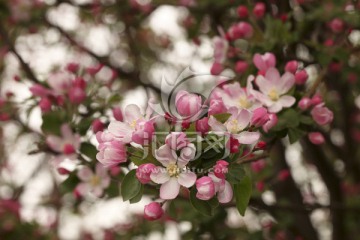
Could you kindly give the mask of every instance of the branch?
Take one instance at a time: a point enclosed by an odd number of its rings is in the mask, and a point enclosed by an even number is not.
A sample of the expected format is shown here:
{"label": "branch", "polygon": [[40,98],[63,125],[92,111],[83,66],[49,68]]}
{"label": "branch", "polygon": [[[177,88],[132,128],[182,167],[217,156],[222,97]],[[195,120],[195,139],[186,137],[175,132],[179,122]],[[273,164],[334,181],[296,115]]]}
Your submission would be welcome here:
{"label": "branch", "polygon": [[0,23],[0,34],[7,46],[8,44],[9,49],[18,59],[22,67],[29,79],[35,83],[40,83],[40,82],[36,77],[34,73],[27,63],[26,63],[20,55],[16,50],[14,45],[10,39],[8,34],[2,23]]}
{"label": "branch", "polygon": [[241,164],[245,164],[253,162],[269,157],[269,154],[268,153],[264,153],[250,158],[240,159],[236,161],[236,163]]}

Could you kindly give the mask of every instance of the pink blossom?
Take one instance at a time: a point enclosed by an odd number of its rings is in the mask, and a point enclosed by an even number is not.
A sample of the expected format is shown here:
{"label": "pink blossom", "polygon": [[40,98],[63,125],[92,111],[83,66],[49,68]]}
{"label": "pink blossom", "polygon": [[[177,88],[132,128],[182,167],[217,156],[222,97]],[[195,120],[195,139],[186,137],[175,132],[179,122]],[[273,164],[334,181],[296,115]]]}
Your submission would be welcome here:
{"label": "pink blossom", "polygon": [[60,95],[65,94],[72,86],[72,81],[74,78],[74,76],[68,72],[62,71],[61,71],[51,75],[47,80],[47,82],[55,94]]}
{"label": "pink blossom", "polygon": [[49,135],[46,139],[46,142],[49,147],[54,151],[58,152],[59,153],[71,154],[78,150],[80,146],[80,135],[78,134],[74,134],[68,124],[63,124],[61,127],[61,137],[53,135]]}
{"label": "pink blossom", "polygon": [[267,108],[261,107],[254,110],[253,113],[251,120],[251,125],[255,126],[256,127],[260,127],[267,123],[270,120],[269,115],[266,109]]}
{"label": "pink blossom", "polygon": [[256,142],[260,137],[260,132],[252,132],[244,130],[250,125],[251,113],[245,109],[239,110],[235,108],[232,108],[228,111],[231,115],[227,121],[223,124],[218,121],[211,115],[209,119],[209,124],[212,130],[216,134],[220,135],[227,134],[231,134],[231,136],[237,139],[239,143],[246,144],[252,144]]}
{"label": "pink blossom", "polygon": [[92,128],[94,133],[96,133],[100,131],[103,131],[105,126],[104,127],[104,123],[99,119],[95,119],[92,123]]}
{"label": "pink blossom", "polygon": [[71,103],[78,104],[82,103],[86,98],[86,93],[82,88],[76,87],[71,87],[69,91],[69,99]]}
{"label": "pink blossom", "polygon": [[264,3],[260,2],[256,3],[253,10],[253,15],[254,13],[255,17],[259,19],[263,17],[265,13],[266,7]]}
{"label": "pink blossom", "polygon": [[195,127],[196,131],[202,133],[200,134],[204,136],[210,129],[210,127],[208,123],[208,117],[203,117],[205,118],[200,119],[195,122]]}
{"label": "pink blossom", "polygon": [[319,104],[323,102],[323,98],[318,94],[316,94],[312,97],[311,102],[311,104],[314,105],[314,106]]}
{"label": "pink blossom", "polygon": [[241,5],[237,8],[237,13],[240,18],[247,18],[248,16],[248,10],[247,6]]}
{"label": "pink blossom", "polygon": [[120,107],[114,107],[112,110],[113,115],[116,120],[119,121],[123,121],[123,115]]}
{"label": "pink blossom", "polygon": [[99,197],[103,194],[103,190],[109,186],[110,184],[110,178],[107,173],[107,171],[102,165],[98,164],[96,166],[95,173],[88,167],[87,166],[83,166],[77,173],[78,178],[83,182],[79,183],[76,187],[76,191],[82,196],[86,196],[85,195],[90,192],[91,193],[97,197]]}
{"label": "pink blossom", "polygon": [[339,19],[340,18],[336,18],[332,20],[329,24],[331,30],[335,33],[341,33],[343,31],[344,27],[345,24],[344,24],[343,20]]}
{"label": "pink blossom", "polygon": [[298,72],[295,75],[295,82],[297,85],[301,85],[305,84],[308,78],[308,75],[306,71],[304,70],[302,70]]}
{"label": "pink blossom", "polygon": [[220,75],[224,68],[223,68],[222,64],[218,62],[214,62],[210,70],[210,72],[211,74],[216,76],[219,75]]}
{"label": "pink blossom", "polygon": [[151,114],[149,111],[144,117],[141,113],[140,109],[137,105],[131,104],[125,107],[124,122],[116,121],[111,121],[108,128],[109,132],[117,139],[125,143],[129,143],[133,141],[142,145],[146,139],[151,139],[152,135],[154,131],[154,124],[152,119],[149,119]]}
{"label": "pink blossom", "polygon": [[275,67],[276,63],[276,58],[274,54],[268,52],[262,55],[258,54],[255,54],[253,58],[253,62],[258,69],[265,72],[270,68],[271,68]]}
{"label": "pink blossom", "polygon": [[52,104],[52,103],[49,98],[45,97],[43,97],[39,102],[39,106],[42,112],[49,112],[51,110]]}
{"label": "pink blossom", "polygon": [[325,142],[325,140],[323,136],[320,132],[310,132],[308,135],[308,137],[310,141],[311,142],[316,145],[317,145],[321,144]]}
{"label": "pink blossom", "polygon": [[273,127],[277,124],[278,120],[278,119],[277,115],[272,113],[273,114],[269,114],[269,121],[263,125],[263,129],[266,133]]}
{"label": "pink blossom", "polygon": [[290,61],[286,63],[285,67],[285,71],[295,74],[297,70],[298,66],[298,62],[295,60],[291,61]]}
{"label": "pink blossom", "polygon": [[97,160],[101,163],[106,167],[110,167],[127,161],[126,147],[123,142],[114,139],[114,138],[111,133],[106,132],[102,132],[98,131],[96,135],[97,141],[98,139],[99,144],[97,148],[99,152],[98,152],[96,156]]}
{"label": "pink blossom", "polygon": [[213,181],[210,177],[205,176],[200,178],[196,181],[196,186],[197,192],[196,197],[199,199],[204,200],[208,200],[212,198],[215,194],[215,185]]}
{"label": "pink blossom", "polygon": [[166,137],[165,141],[165,145],[166,144],[173,150],[178,150],[182,149],[190,144],[190,142],[184,132],[172,132]]}
{"label": "pink blossom", "polygon": [[284,169],[282,170],[278,173],[278,177],[277,175],[279,181],[284,181],[288,178],[290,177],[290,171],[288,169]]}
{"label": "pink blossom", "polygon": [[301,110],[307,110],[311,105],[312,107],[312,102],[310,98],[306,97],[304,97],[299,101],[298,106]]}
{"label": "pink blossom", "polygon": [[254,91],[251,93],[261,102],[268,108],[269,112],[276,113],[282,110],[283,108],[292,106],[296,101],[294,97],[286,95],[286,94],[293,86],[295,82],[294,75],[288,72],[281,76],[276,68],[271,68],[266,71],[265,77],[258,75],[256,81],[257,85],[259,86],[260,92]]}
{"label": "pink blossom", "polygon": [[249,23],[245,22],[240,22],[234,25],[229,28],[228,33],[232,40],[235,40],[241,38],[251,38],[253,34],[253,28]]}
{"label": "pink blossom", "polygon": [[208,114],[211,115],[225,113],[227,110],[226,106],[224,105],[223,100],[219,99],[214,99],[210,100],[210,105],[208,110]]}
{"label": "pink blossom", "polygon": [[240,74],[241,74],[245,73],[248,68],[249,65],[248,64],[246,61],[237,61],[235,65],[235,71]]}
{"label": "pink blossom", "polygon": [[164,211],[161,206],[160,203],[156,202],[151,202],[151,203],[145,206],[144,209],[144,218],[151,221],[160,219],[163,216],[164,212]]}
{"label": "pink blossom", "polygon": [[151,180],[150,176],[153,171],[156,167],[154,164],[150,163],[146,163],[139,166],[136,170],[136,176],[138,179],[142,184],[146,184],[150,182]]}
{"label": "pink blossom", "polygon": [[179,155],[166,144],[155,151],[155,156],[158,161],[164,166],[162,167],[156,167],[151,174],[150,177],[152,181],[158,184],[161,184],[160,191],[160,198],[165,199],[174,199],[179,194],[180,186],[188,188],[194,185],[196,178],[196,174],[187,169],[186,166],[190,160],[194,158],[196,150],[194,145],[190,144],[189,146],[182,149]]}
{"label": "pink blossom", "polygon": [[79,68],[79,64],[72,62],[70,64],[69,62],[66,66],[66,70],[72,73],[76,73],[77,72]]}
{"label": "pink blossom", "polygon": [[323,103],[316,106],[312,109],[311,114],[315,122],[320,125],[325,125],[332,122],[333,120],[333,112],[331,111],[326,107],[325,107]]}
{"label": "pink blossom", "polygon": [[233,190],[230,183],[224,179],[217,178],[214,174],[212,172],[207,175],[214,181],[216,195],[220,203],[227,203],[231,201],[233,197]]}
{"label": "pink blossom", "polygon": [[200,113],[202,106],[202,101],[200,96],[182,90],[177,93],[175,101],[176,108],[179,114],[184,117],[189,118],[194,116]]}
{"label": "pink blossom", "polygon": [[225,179],[225,175],[228,171],[228,167],[229,163],[227,161],[223,160],[218,160],[215,165],[213,169],[214,175],[215,173],[215,176],[221,179]]}

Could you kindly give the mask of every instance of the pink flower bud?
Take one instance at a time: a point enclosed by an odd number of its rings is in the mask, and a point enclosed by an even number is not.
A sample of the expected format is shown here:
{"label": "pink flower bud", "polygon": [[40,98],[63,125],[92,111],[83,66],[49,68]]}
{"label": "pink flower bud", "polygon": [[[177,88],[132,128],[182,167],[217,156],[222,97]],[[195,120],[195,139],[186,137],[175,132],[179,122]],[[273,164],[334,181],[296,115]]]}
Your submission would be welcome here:
{"label": "pink flower bud", "polygon": [[335,33],[339,33],[343,31],[344,27],[344,23],[341,19],[337,18],[336,18],[332,20],[329,24],[330,29]]}
{"label": "pink flower bud", "polygon": [[66,70],[70,72],[75,73],[77,72],[79,68],[79,64],[75,63],[69,63],[68,65],[67,63]]}
{"label": "pink flower bud", "polygon": [[189,128],[191,124],[191,122],[189,121],[182,121],[181,124],[183,130],[185,130]]}
{"label": "pink flower bud", "polygon": [[91,67],[88,67],[86,70],[87,73],[93,76],[97,74],[103,67],[102,63],[101,65],[100,63],[99,65]]}
{"label": "pink flower bud", "polygon": [[329,47],[333,46],[334,45],[334,41],[331,39],[327,39],[326,41],[325,39],[324,46]]}
{"label": "pink flower bud", "polygon": [[237,8],[237,13],[240,18],[247,18],[248,16],[248,8],[246,7],[247,6],[241,5]]}
{"label": "pink flower bud", "polygon": [[295,75],[295,82],[297,85],[301,85],[305,84],[306,80],[307,82],[308,76],[308,75],[306,71],[304,70],[302,70],[298,72]]}
{"label": "pink flower bud", "polygon": [[151,221],[160,219],[163,216],[164,212],[160,204],[161,203],[156,202],[152,202],[144,207],[144,218]]}
{"label": "pink flower bud", "polygon": [[73,82],[73,87],[77,87],[83,89],[84,91],[87,85],[86,81],[81,77],[78,77],[74,79]]}
{"label": "pink flower bud", "polygon": [[266,162],[263,160],[257,160],[259,161],[252,162],[250,165],[250,166],[253,172],[254,171],[256,173],[258,173],[262,171],[265,167],[266,166]]}
{"label": "pink flower bud", "polygon": [[58,173],[61,175],[67,175],[71,172],[70,171],[64,168],[60,167],[61,168],[57,168]]}
{"label": "pink flower bud", "polygon": [[153,172],[155,168],[156,170],[156,166],[155,165],[150,163],[146,163],[139,166],[136,170],[136,176],[138,179],[142,184],[146,184],[150,182],[151,181],[150,176],[152,172]]}
{"label": "pink flower bud", "polygon": [[342,64],[338,62],[333,62],[329,64],[329,71],[333,73],[338,73],[340,72],[342,68]]}
{"label": "pink flower bud", "polygon": [[215,185],[213,181],[210,177],[206,176],[205,176],[196,180],[196,186],[197,192],[196,197],[199,199],[204,200],[208,200],[212,198],[215,194]]}
{"label": "pink flower bud", "polygon": [[79,104],[83,102],[86,98],[86,94],[84,90],[78,87],[74,87],[69,90],[69,98],[70,102],[77,104]]}
{"label": "pink flower bud", "polygon": [[304,97],[299,101],[298,106],[299,108],[304,111],[305,110],[307,110],[311,105],[312,107],[312,102],[310,98],[306,97]]}
{"label": "pink flower bud", "polygon": [[237,61],[235,67],[235,71],[240,74],[241,74],[245,73],[248,68],[248,63],[245,61]]}
{"label": "pink flower bud", "polygon": [[177,93],[175,101],[176,108],[179,114],[184,117],[191,117],[197,114],[201,111],[202,103],[201,97],[195,94],[192,94],[182,90]]}
{"label": "pink flower bud", "polygon": [[44,97],[50,94],[51,91],[48,89],[39,84],[34,84],[31,88],[30,86],[30,91],[34,96],[43,97]]}
{"label": "pink flower bud", "polygon": [[228,167],[229,163],[227,161],[223,160],[218,160],[220,161],[217,161],[213,169],[215,176],[221,179],[225,179],[225,175],[228,171]]}
{"label": "pink flower bud", "polygon": [[10,120],[11,116],[7,113],[0,113],[0,121],[6,121]]}
{"label": "pink flower bud", "polygon": [[204,136],[209,131],[210,127],[208,124],[208,117],[205,117],[201,119],[196,121],[195,126],[196,131],[202,133],[200,134]]}
{"label": "pink flower bud", "polygon": [[257,149],[264,150],[266,148],[267,144],[265,141],[259,141],[256,146]]}
{"label": "pink flower bud", "polygon": [[187,146],[190,142],[184,132],[172,132],[166,137],[165,142],[165,144],[169,146],[170,148],[175,150],[179,150]]}
{"label": "pink flower bud", "polygon": [[104,125],[105,124],[100,121],[102,120],[96,119],[92,122],[92,129],[94,133],[96,133],[100,131],[103,131],[105,127]]}
{"label": "pink flower bud", "polygon": [[39,106],[42,112],[49,112],[51,110],[52,104],[52,103],[49,98],[45,97],[44,97],[40,100],[39,105]]}
{"label": "pink flower bud", "polygon": [[116,120],[119,121],[123,121],[123,115],[120,107],[114,107],[112,110],[113,115]]}
{"label": "pink flower bud", "polygon": [[313,105],[317,105],[323,102],[323,100],[321,96],[317,94],[313,96],[311,100],[311,104]]}
{"label": "pink flower bud", "polygon": [[209,111],[208,109],[208,114],[211,115],[217,114],[224,113],[226,112],[226,108],[222,100],[216,99],[212,99],[210,102]]}
{"label": "pink flower bud", "polygon": [[257,3],[256,3],[253,10],[253,15],[254,13],[255,17],[259,19],[263,17],[265,13],[266,7],[264,3],[259,2]]}
{"label": "pink flower bud", "polygon": [[69,155],[75,153],[76,151],[73,145],[71,144],[65,144],[63,148],[63,153],[67,155]]}
{"label": "pink flower bud", "polygon": [[214,62],[211,68],[210,73],[213,75],[218,75],[223,71],[223,67],[221,63],[215,62]]}
{"label": "pink flower bud", "polygon": [[295,60],[287,62],[286,66],[285,67],[285,71],[295,74],[296,70],[297,72],[298,66],[298,62]]}
{"label": "pink flower bud", "polygon": [[261,107],[254,110],[253,113],[250,124],[256,127],[260,127],[267,123],[270,120],[269,115],[266,108],[262,107]]}
{"label": "pink flower bud", "polygon": [[310,141],[311,142],[316,145],[317,145],[321,144],[325,142],[325,140],[323,136],[320,132],[310,132],[308,135],[308,137]]}
{"label": "pink flower bud", "polygon": [[276,114],[272,113],[270,113],[269,116],[269,121],[268,121],[262,126],[264,131],[267,133],[270,129],[276,125],[278,121],[278,118]]}
{"label": "pink flower bud", "polygon": [[241,22],[237,24],[237,27],[239,32],[241,36],[241,38],[251,38],[253,34],[253,29],[252,25],[248,24],[250,23],[245,22]]}
{"label": "pink flower bud", "polygon": [[328,109],[328,108],[323,106],[323,104],[321,104],[316,106],[312,109],[311,114],[315,122],[320,125],[325,125],[332,122],[333,120],[333,112]]}
{"label": "pink flower bud", "polygon": [[265,185],[263,181],[260,181],[256,183],[256,189],[260,192],[261,192],[265,189],[264,188]]}
{"label": "pink flower bud", "polygon": [[290,173],[288,169],[284,169],[282,170],[278,173],[278,177],[277,175],[279,181],[285,181],[290,175]]}
{"label": "pink flower bud", "polygon": [[237,153],[239,150],[240,144],[238,140],[236,138],[230,137],[229,141],[227,142],[227,146],[226,146],[229,150],[230,148],[230,153]]}

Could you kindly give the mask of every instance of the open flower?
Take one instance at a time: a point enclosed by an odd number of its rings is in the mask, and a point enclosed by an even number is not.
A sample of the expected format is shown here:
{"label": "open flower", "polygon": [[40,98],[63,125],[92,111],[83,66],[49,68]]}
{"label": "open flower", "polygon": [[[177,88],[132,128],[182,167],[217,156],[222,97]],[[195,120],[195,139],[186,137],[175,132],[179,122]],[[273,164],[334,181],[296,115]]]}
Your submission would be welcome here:
{"label": "open flower", "polygon": [[270,68],[271,68],[275,67],[276,63],[276,58],[274,54],[268,52],[262,55],[260,54],[255,54],[253,58],[254,65],[261,71],[265,72]]}
{"label": "open flower", "polygon": [[227,203],[231,201],[233,197],[233,190],[230,183],[224,179],[219,178],[215,176],[215,174],[211,172],[208,175],[213,181],[215,185],[215,189],[216,195],[220,203]]}
{"label": "open flower", "polygon": [[107,173],[107,170],[100,164],[96,164],[95,174],[89,167],[85,166],[83,167],[78,171],[77,175],[82,182],[77,185],[76,190],[81,196],[83,196],[90,192],[96,196],[99,197],[103,194],[103,190],[109,186],[110,182],[110,178]]}
{"label": "open flower", "polygon": [[46,139],[46,142],[49,147],[54,151],[68,155],[74,154],[79,148],[80,146],[80,135],[78,134],[74,134],[70,128],[68,124],[63,124],[61,127],[61,137],[53,135],[49,135]]}
{"label": "open flower", "polygon": [[223,124],[214,118],[216,117],[210,116],[209,120],[209,124],[212,130],[215,134],[222,135],[230,135],[239,141],[239,143],[246,144],[252,144],[256,142],[260,137],[260,132],[252,132],[244,130],[249,126],[252,115],[249,111],[245,110],[246,109],[239,110],[235,108],[231,108],[228,112],[232,114],[227,121]]}
{"label": "open flower", "polygon": [[146,139],[150,139],[154,130],[154,125],[153,121],[149,118],[150,113],[145,116],[142,115],[140,109],[137,105],[131,104],[125,107],[124,122],[116,121],[112,121],[108,128],[110,133],[114,135],[114,137],[120,140],[124,143],[129,143],[133,141],[134,142],[139,144],[143,144]]}
{"label": "open flower", "polygon": [[186,166],[191,159],[195,156],[195,147],[191,144],[181,150],[180,156],[176,156],[176,151],[171,149],[169,145],[165,144],[155,151],[155,155],[157,160],[164,166],[162,167],[158,167],[152,171],[150,177],[152,181],[158,184],[162,184],[160,191],[160,198],[165,199],[174,199],[179,194],[180,186],[183,186],[187,188],[193,186],[196,180],[196,174],[187,169]]}
{"label": "open flower", "polygon": [[257,91],[253,91],[252,94],[262,103],[268,108],[269,112],[277,113],[277,112],[281,111],[284,107],[288,107],[292,106],[295,102],[295,98],[292,96],[285,95],[293,86],[295,82],[294,75],[288,72],[281,76],[276,68],[271,68],[266,71],[265,77],[260,75],[256,79],[256,83],[259,87],[261,93]]}

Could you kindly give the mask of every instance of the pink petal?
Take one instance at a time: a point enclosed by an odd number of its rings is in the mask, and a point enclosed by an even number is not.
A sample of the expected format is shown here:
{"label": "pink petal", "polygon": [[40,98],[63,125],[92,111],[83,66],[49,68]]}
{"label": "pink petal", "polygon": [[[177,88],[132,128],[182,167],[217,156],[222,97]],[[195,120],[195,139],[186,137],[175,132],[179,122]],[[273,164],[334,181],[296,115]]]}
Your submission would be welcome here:
{"label": "pink petal", "polygon": [[221,192],[219,192],[217,196],[220,203],[227,203],[231,201],[233,197],[233,191],[231,186],[229,182],[227,181],[225,181],[225,186],[223,191]]}
{"label": "pink petal", "polygon": [[162,184],[170,180],[170,177],[165,168],[159,167],[158,167],[154,169],[153,170],[150,176],[150,177],[152,181],[158,184]]}
{"label": "pink petal", "polygon": [[237,116],[236,119],[238,121],[238,125],[240,129],[244,129],[245,128],[249,125],[251,118],[251,114],[248,110],[242,109]]}
{"label": "pink petal", "polygon": [[283,94],[287,93],[293,86],[295,83],[295,79],[294,75],[288,72],[286,72],[281,78],[281,84],[282,82],[280,89],[279,87],[279,91],[280,95]]}
{"label": "pink petal", "polygon": [[285,95],[287,96],[283,96],[277,101],[284,107],[289,107],[291,106],[295,103],[296,99],[292,96],[291,96]]}
{"label": "pink petal", "polygon": [[126,122],[131,123],[140,119],[142,119],[144,118],[141,113],[140,109],[137,105],[133,104],[132,104],[125,106],[125,114],[124,114]]}
{"label": "pink petal", "polygon": [[260,75],[258,77],[257,75],[256,81],[256,85],[258,85],[259,89],[262,93],[266,94],[274,88],[274,85],[267,79]]}
{"label": "pink petal", "polygon": [[194,159],[196,153],[196,149],[194,144],[191,143],[180,151],[180,155],[178,159],[177,165],[181,168],[186,166],[189,161]]}
{"label": "pink petal", "polygon": [[75,190],[82,196],[86,195],[90,190],[91,188],[89,184],[87,183],[79,183],[76,187],[76,189]]}
{"label": "pink petal", "polygon": [[194,185],[196,181],[196,177],[197,178],[195,173],[188,171],[180,174],[178,178],[178,183],[183,186],[187,188],[188,188]]}
{"label": "pink petal", "polygon": [[91,169],[90,168],[85,166],[86,167],[81,168],[77,173],[77,175],[81,180],[85,182],[90,180],[93,175],[94,175]]}
{"label": "pink petal", "polygon": [[279,71],[275,68],[270,68],[266,71],[265,78],[273,84],[277,84],[280,83],[280,79],[281,77]]}
{"label": "pink petal", "polygon": [[226,130],[225,126],[214,118],[213,116],[210,116],[208,123],[212,130],[212,131],[217,132],[225,132]]}
{"label": "pink petal", "polygon": [[261,55],[259,54],[255,54],[253,58],[253,62],[256,67],[260,70],[266,70],[267,68],[267,67]]}
{"label": "pink petal", "polygon": [[170,164],[172,163],[176,163],[177,156],[175,151],[171,150],[170,145],[169,147],[166,143],[159,148],[160,149],[155,150],[155,157],[162,165],[166,167]]}
{"label": "pink petal", "polygon": [[180,188],[180,185],[176,177],[173,177],[168,181],[163,184],[162,185],[160,189],[160,198],[163,199],[174,199],[178,196]]}
{"label": "pink petal", "polygon": [[47,145],[53,150],[59,152],[63,152],[63,147],[64,143],[62,139],[56,136],[51,135],[47,137],[46,140]]}
{"label": "pink petal", "polygon": [[259,140],[260,136],[260,133],[258,132],[252,132],[244,131],[238,134],[234,135],[233,135],[240,143],[245,144],[252,144]]}
{"label": "pink petal", "polygon": [[123,139],[125,143],[129,143],[131,140],[133,130],[128,124],[121,122],[117,121],[113,121],[109,123],[108,129],[110,133],[117,137],[123,138]]}

